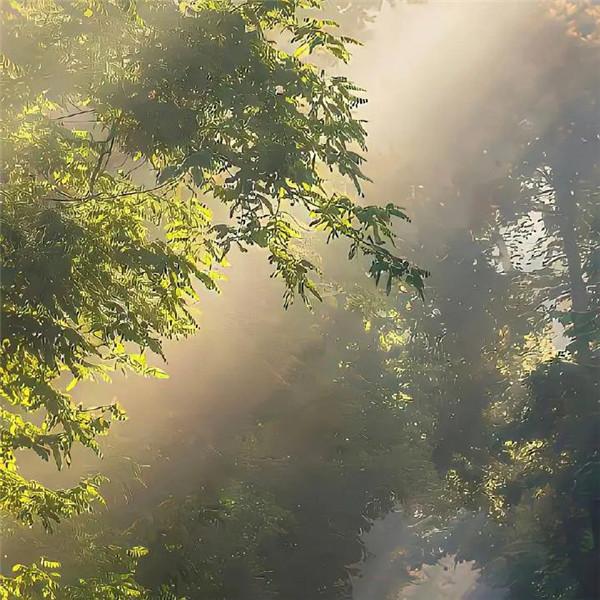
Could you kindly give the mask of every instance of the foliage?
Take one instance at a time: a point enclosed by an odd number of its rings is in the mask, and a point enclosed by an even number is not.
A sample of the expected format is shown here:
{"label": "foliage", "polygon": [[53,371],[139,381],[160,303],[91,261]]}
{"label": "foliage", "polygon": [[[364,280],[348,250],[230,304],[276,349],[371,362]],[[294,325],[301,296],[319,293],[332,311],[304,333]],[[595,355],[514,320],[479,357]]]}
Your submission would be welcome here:
{"label": "foliage", "polygon": [[[365,331],[356,314],[347,312],[343,306],[323,310],[319,339],[304,351],[294,372],[287,376],[287,384],[250,415],[231,442],[222,442],[206,469],[211,476],[188,477],[187,484],[197,491],[185,496],[174,491],[166,501],[148,508],[148,515],[136,520],[129,532],[150,548],[150,554],[140,565],[139,580],[152,590],[167,583],[185,597],[226,598],[347,598],[351,593],[351,577],[366,554],[361,536],[376,519],[401,503],[408,509],[415,500],[430,496],[438,481],[428,462],[428,445],[407,422],[411,410],[393,396],[397,377],[378,378],[386,356],[373,345],[377,331]],[[409,580],[406,563],[404,577]]]}
{"label": "foliage", "polygon": [[[430,293],[443,321],[442,359],[447,370],[449,401],[439,409],[435,434],[440,449],[433,456],[448,482],[446,499],[456,506],[487,514],[487,520],[472,520],[469,536],[447,530],[452,542],[445,546],[461,558],[477,560],[490,580],[507,591],[510,598],[555,599],[590,598],[597,596],[598,516],[599,503],[597,438],[598,394],[598,281],[594,266],[598,249],[598,198],[600,167],[598,160],[597,87],[592,82],[598,69],[598,56],[590,40],[566,37],[564,31],[542,20],[537,43],[560,45],[568,60],[547,72],[534,101],[512,117],[511,139],[519,143],[518,159],[506,166],[505,175],[477,187],[478,200],[485,199],[493,205],[469,226],[473,235],[444,250],[449,279],[443,275]],[[546,95],[555,93],[557,110],[544,120]],[[492,159],[503,155],[502,141],[485,147]],[[451,277],[462,282],[467,294],[454,290]],[[580,66],[576,71],[569,68],[572,60]],[[557,79],[565,85],[555,90]]]}
{"label": "foliage", "polygon": [[[346,78],[328,76],[297,56],[321,50],[347,61],[346,39],[332,35],[332,22],[298,18],[295,10],[316,8],[317,2],[182,2],[178,6],[159,0],[140,3],[107,1],[37,2],[3,4],[2,167],[2,345],[2,508],[28,524],[40,519],[45,526],[89,508],[98,498],[99,478],[86,479],[76,488],[54,492],[19,474],[15,451],[28,448],[59,467],[69,463],[73,444],[78,443],[99,453],[98,439],[123,412],[117,405],[94,407],[75,404],[69,392],[79,380],[105,378],[112,369],[130,370],[148,376],[164,376],[161,371],[146,364],[145,350],[162,355],[161,339],[190,334],[196,326],[188,302],[197,297],[199,285],[215,290],[220,265],[231,248],[265,247],[276,276],[285,280],[287,306],[297,292],[304,298],[320,294],[310,275],[316,268],[293,249],[303,215],[310,217],[310,228],[350,240],[352,256],[358,251],[372,259],[371,273],[377,281],[382,277],[405,279],[421,291],[424,272],[392,254],[384,244],[392,240],[391,218],[407,216],[392,204],[382,208],[366,207],[326,190],[323,167],[350,178],[360,193],[365,132],[351,111],[364,100]],[[215,222],[211,215],[226,206],[230,217]],[[285,51],[273,38],[288,40],[293,50]],[[65,388],[58,376],[74,378]]]}
{"label": "foliage", "polygon": [[130,598],[148,599],[148,593],[135,580],[134,575],[137,562],[147,551],[140,547],[134,547],[124,552],[114,548],[109,549],[110,557],[110,570],[104,575],[85,580],[79,580],[75,585],[62,585],[60,581],[60,563],[42,558],[36,563],[29,565],[14,564],[12,577],[0,576],[0,599],[11,600],[17,599],[32,600],[44,599],[53,600],[123,600]]}
{"label": "foliage", "polygon": [[[348,311],[343,297],[336,294],[340,306],[333,308],[331,296],[318,313],[319,329],[314,341],[299,354],[296,365],[270,399],[244,417],[227,438],[219,438],[217,450],[198,441],[182,441],[181,447],[169,449],[169,460],[164,464],[156,457],[143,485],[130,490],[127,505],[117,504],[97,518],[61,527],[52,537],[52,546],[35,533],[17,532],[20,548],[32,547],[29,554],[53,552],[63,562],[65,578],[86,577],[95,569],[95,549],[111,541],[125,546],[135,541],[148,547],[150,553],[140,561],[136,579],[148,589],[158,591],[164,584],[186,598],[347,598],[366,552],[362,536],[376,519],[401,505],[407,510],[428,510],[428,499],[436,496],[440,485],[429,461],[430,443],[412,423],[420,407],[401,398],[395,393],[402,375],[387,374],[380,378],[388,353],[378,348],[378,329],[366,330],[358,314]],[[409,581],[410,556],[396,561],[398,579]],[[164,482],[175,462],[181,471],[167,490]],[[290,350],[298,342],[290,338]],[[74,556],[73,547],[83,549]],[[6,544],[14,552],[13,541]],[[28,560],[27,552],[18,559]]]}
{"label": "foliage", "polygon": [[[535,578],[527,577],[516,562],[510,561],[506,578],[515,597],[548,598],[594,597],[598,591],[595,565],[600,547],[597,530],[599,498],[597,438],[598,360],[600,338],[598,324],[598,279],[595,265],[600,239],[598,225],[598,195],[600,188],[599,138],[596,118],[597,90],[589,85],[586,74],[598,70],[597,55],[587,41],[575,39],[570,50],[580,60],[580,69],[560,95],[561,111],[553,125],[538,132],[535,139],[529,141],[521,164],[515,166],[513,176],[520,181],[521,201],[519,211],[506,210],[506,236],[510,244],[529,245],[529,256],[540,263],[537,268],[524,268],[518,282],[530,292],[533,302],[546,313],[546,323],[551,319],[564,325],[565,352],[541,361],[522,377],[526,393],[509,407],[504,403],[505,421],[494,425],[495,438],[505,446],[498,449],[492,472],[496,482],[489,496],[493,504],[499,507],[501,520],[512,527],[505,539],[501,552],[509,553],[511,545],[525,543],[525,535],[545,549],[542,555],[536,547],[524,550],[521,555],[538,561]],[[527,514],[533,514],[537,517],[527,525]],[[532,231],[532,224],[537,218],[538,224]]]}
{"label": "foliage", "polygon": [[[597,434],[599,385],[598,282],[597,272],[599,168],[596,77],[598,57],[593,36],[576,36],[543,17],[531,34],[531,48],[557,47],[565,58],[559,65],[533,51],[530,59],[541,74],[539,88],[525,106],[513,105],[503,118],[502,136],[477,145],[474,161],[461,167],[452,187],[439,192],[432,183],[418,197],[422,213],[416,215],[425,248],[415,244],[421,259],[436,267],[425,305],[371,298],[361,293],[354,298],[355,307],[364,313],[365,324],[380,333],[379,344],[389,352],[384,372],[400,374],[397,396],[417,405],[409,416],[423,436],[431,440],[433,462],[448,484],[436,503],[428,507],[433,517],[422,538],[423,557],[432,564],[445,552],[478,563],[487,579],[511,598],[551,599],[593,598],[598,595],[599,497]],[[468,215],[453,232],[443,231],[458,213]],[[505,100],[498,100],[488,110],[507,111]],[[495,176],[484,175],[489,164],[495,160]],[[504,162],[509,144],[515,159]],[[552,111],[545,103],[553,97]]]}

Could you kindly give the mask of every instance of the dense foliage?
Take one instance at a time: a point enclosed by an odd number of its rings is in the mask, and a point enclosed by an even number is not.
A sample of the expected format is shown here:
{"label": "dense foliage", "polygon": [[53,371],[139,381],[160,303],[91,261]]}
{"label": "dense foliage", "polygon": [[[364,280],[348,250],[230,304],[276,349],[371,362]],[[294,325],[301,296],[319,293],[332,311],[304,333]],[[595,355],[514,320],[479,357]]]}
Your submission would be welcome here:
{"label": "dense foliage", "polygon": [[[337,39],[327,31],[332,23],[296,17],[297,2],[197,3],[144,2],[139,5],[107,1],[87,3],[12,3],[3,7],[3,197],[2,228],[3,259],[2,452],[2,506],[25,523],[40,519],[46,525],[85,509],[97,498],[98,478],[83,481],[77,488],[55,492],[19,475],[14,451],[27,447],[60,466],[68,461],[75,441],[97,451],[97,436],[105,433],[112,419],[123,417],[118,406],[88,407],[74,405],[67,391],[81,379],[103,377],[113,367],[162,376],[145,362],[145,349],[161,354],[161,338],[190,334],[195,325],[187,301],[196,297],[198,283],[212,290],[230,246],[267,248],[275,275],[285,280],[287,304],[295,293],[320,295],[309,273],[316,268],[292,247],[299,230],[297,220],[309,215],[311,227],[350,241],[350,255],[360,252],[372,257],[372,277],[404,278],[421,290],[423,272],[391,254],[383,244],[392,238],[390,222],[394,216],[407,218],[397,207],[361,207],[349,198],[328,192],[321,171],[325,166],[351,178],[359,192],[364,130],[351,111],[362,100],[353,84],[340,77],[329,77],[299,58],[320,48],[346,60],[345,38]],[[226,207],[231,218],[212,222],[208,203]],[[66,370],[74,378],[65,391],[54,380]],[[282,37],[294,46],[288,53],[268,39]],[[39,410],[45,414],[39,424],[25,417]]]}
{"label": "dense foliage", "polygon": [[[60,563],[42,558],[36,563],[29,565],[16,564],[13,568],[13,577],[0,576],[0,599],[5,600],[41,598],[49,600],[88,600],[92,598],[111,600],[123,600],[127,598],[145,599],[149,597],[146,590],[136,582],[134,575],[137,560],[145,554],[146,550],[140,547],[133,547],[125,552],[112,548],[110,561],[102,565],[102,572],[88,579],[79,579],[76,583],[61,585]],[[167,600],[168,596],[163,593],[163,599]]]}
{"label": "dense foliage", "polygon": [[[100,477],[87,478],[71,489],[53,490],[20,474],[16,453],[27,448],[60,467],[70,462],[74,443],[100,453],[97,437],[106,433],[112,420],[125,418],[118,404],[95,407],[75,404],[69,392],[80,380],[106,378],[112,368],[161,377],[165,374],[146,363],[145,350],[162,355],[161,339],[190,334],[196,326],[189,307],[202,285],[212,291],[230,248],[265,247],[276,277],[284,279],[286,306],[297,292],[303,299],[320,294],[310,274],[317,268],[293,245],[307,217],[311,228],[350,241],[350,258],[358,252],[370,257],[373,278],[404,279],[420,290],[424,272],[392,254],[385,245],[392,240],[391,219],[407,217],[396,206],[366,207],[328,191],[323,173],[327,168],[351,179],[360,194],[365,131],[351,113],[364,99],[346,78],[328,76],[301,58],[320,49],[346,61],[348,39],[330,34],[334,23],[296,15],[298,9],[317,8],[317,2],[152,2],[12,2],[3,5],[2,158],[2,355],[1,359],[2,421],[0,488],[2,510],[27,525],[39,521],[48,529],[60,520],[90,509],[99,498]],[[42,577],[41,566],[21,571],[11,592],[24,594],[29,582]]]}
{"label": "dense foliage", "polygon": [[[459,512],[466,508],[477,515],[449,522],[425,544],[480,563],[487,578],[511,598],[552,599],[594,598],[598,593],[597,561],[599,553],[600,459],[598,452],[599,347],[598,310],[598,279],[600,160],[600,132],[598,128],[598,12],[592,7],[573,7],[552,12],[532,30],[526,58],[541,73],[534,95],[524,104],[495,100],[494,110],[502,111],[502,137],[487,139],[475,147],[473,164],[462,167],[448,202],[448,191],[423,191],[423,212],[416,214],[418,222],[433,206],[446,224],[457,211],[468,212],[467,224],[439,244],[429,243],[421,255],[436,272],[430,293],[431,305],[378,323],[377,329],[391,331],[398,346],[394,369],[404,372],[406,392],[423,404],[423,429],[435,439],[432,459],[448,483],[444,499]],[[432,223],[422,234],[424,239],[444,239],[438,225]],[[557,48],[562,60],[543,57],[542,48]],[[514,158],[506,164],[507,146]],[[494,164],[493,177],[485,173]]]}

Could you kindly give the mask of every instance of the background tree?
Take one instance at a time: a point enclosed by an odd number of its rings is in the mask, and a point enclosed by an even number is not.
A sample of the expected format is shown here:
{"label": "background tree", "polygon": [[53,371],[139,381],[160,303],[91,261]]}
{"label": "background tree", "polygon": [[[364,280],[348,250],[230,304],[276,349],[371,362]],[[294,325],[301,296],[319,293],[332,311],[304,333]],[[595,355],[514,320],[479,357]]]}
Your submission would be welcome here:
{"label": "background tree", "polygon": [[[460,350],[457,365],[448,361],[449,374],[478,383],[472,401],[464,392],[474,387],[461,382],[450,392],[450,415],[442,414],[442,435],[436,434],[442,446],[449,496],[456,505],[487,513],[489,517],[458,526],[446,550],[480,562],[490,580],[516,598],[591,598],[597,595],[598,521],[598,352],[596,255],[598,251],[598,175],[597,84],[598,56],[593,25],[594,8],[568,10],[567,24],[545,19],[533,37],[535,47],[557,47],[562,60],[539,58],[544,64],[536,97],[512,114],[512,139],[519,144],[515,160],[506,167],[506,173],[473,191],[488,211],[478,224],[469,223],[474,255],[463,246],[455,256],[446,255],[452,266],[473,259],[474,289],[488,290],[487,314],[497,322],[470,328],[482,305],[462,297],[462,313],[467,320],[458,331],[469,343]],[[504,152],[501,142],[485,144],[486,154],[500,163]],[[580,12],[586,19],[585,36],[564,34],[575,31],[572,18]],[[472,346],[481,350],[481,366],[476,369],[467,357]],[[463,416],[450,429],[456,401]],[[474,333],[490,335],[475,342]],[[449,311],[439,303],[442,318]],[[458,311],[457,303],[450,299],[448,305]],[[451,356],[454,343],[444,353]]]}

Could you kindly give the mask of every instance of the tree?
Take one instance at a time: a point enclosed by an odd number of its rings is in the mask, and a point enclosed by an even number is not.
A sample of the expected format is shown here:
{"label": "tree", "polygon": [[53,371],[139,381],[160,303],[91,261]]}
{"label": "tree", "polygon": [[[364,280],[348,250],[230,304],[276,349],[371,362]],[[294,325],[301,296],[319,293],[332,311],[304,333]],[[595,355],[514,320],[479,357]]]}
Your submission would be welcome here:
{"label": "tree", "polygon": [[[488,577],[507,589],[512,598],[566,599],[595,597],[599,591],[597,574],[600,473],[597,444],[598,358],[598,288],[597,283],[599,162],[597,115],[598,92],[594,74],[598,71],[597,35],[587,27],[585,36],[565,36],[565,30],[573,32],[571,20],[566,29],[546,20],[537,34],[537,44],[560,48],[562,62],[546,66],[534,104],[528,106],[529,117],[517,112],[514,137],[520,142],[518,158],[511,167],[501,187],[513,191],[495,196],[496,222],[490,222],[480,241],[490,243],[487,254],[502,254],[499,238],[508,253],[511,280],[508,299],[518,300],[525,321],[511,318],[500,331],[507,341],[494,358],[496,372],[503,375],[483,413],[480,424],[484,443],[476,454],[460,450],[449,473],[449,485],[470,508],[483,509],[490,517],[466,546],[454,545],[462,557],[478,559]],[[593,7],[573,7],[567,15],[594,14]],[[554,348],[553,337],[564,340],[564,350]],[[551,94],[556,102],[549,112],[545,102]],[[564,327],[557,337],[551,330]]]}
{"label": "tree", "polygon": [[[423,213],[416,216],[425,249],[416,244],[421,260],[436,266],[426,305],[392,306],[378,311],[368,320],[391,350],[387,368],[403,374],[400,390],[420,406],[411,416],[434,446],[431,458],[448,484],[437,505],[430,507],[435,517],[422,542],[425,561],[434,562],[441,550],[478,563],[491,583],[505,589],[510,598],[596,598],[599,524],[598,397],[598,176],[597,81],[598,63],[597,36],[587,19],[585,37],[568,35],[572,25],[563,26],[545,16],[531,21],[525,62],[538,79],[530,96],[506,100],[501,93],[489,100],[485,110],[502,124],[501,134],[481,142],[464,160],[451,188],[431,193],[427,180],[419,198]],[[569,19],[578,12],[592,17],[598,10],[582,3],[567,9]],[[555,53],[547,57],[543,49],[553,48]],[[427,214],[436,214],[435,222],[428,222]],[[460,224],[449,232],[453,219]]]}
{"label": "tree", "polygon": [[[405,214],[391,204],[384,208],[363,207],[344,197],[326,192],[321,164],[351,178],[360,191],[362,157],[350,148],[364,146],[364,130],[351,111],[361,100],[355,87],[343,78],[328,77],[297,57],[320,47],[347,60],[346,41],[326,32],[331,23],[310,20],[300,23],[295,16],[296,2],[228,4],[148,2],[138,6],[113,2],[59,4],[38,2],[6,6],[4,10],[5,52],[3,186],[3,396],[7,404],[25,411],[46,410],[44,424],[38,427],[5,407],[3,489],[4,507],[28,522],[41,517],[47,525],[95,497],[96,479],[57,495],[19,477],[13,450],[28,447],[47,459],[52,455],[59,467],[69,459],[71,445],[77,441],[97,451],[96,436],[105,432],[111,419],[123,417],[118,407],[79,408],[52,382],[67,369],[76,381],[104,375],[113,366],[151,375],[161,374],[145,364],[144,349],[161,354],[160,337],[186,335],[195,328],[186,300],[196,296],[195,282],[214,290],[219,267],[232,245],[266,247],[276,275],[285,280],[287,304],[294,293],[319,295],[309,274],[315,267],[295,252],[291,241],[299,235],[293,211],[300,207],[311,213],[311,227],[350,239],[352,256],[359,250],[372,257],[371,275],[405,278],[421,290],[423,272],[391,254],[383,244],[392,237],[390,221]],[[207,205],[213,199],[229,208],[231,220],[211,224]],[[144,163],[157,173],[156,183],[145,187],[135,180],[134,170]],[[268,39],[276,34],[287,36],[300,51],[288,54]]]}
{"label": "tree", "polygon": [[347,61],[349,39],[333,35],[334,22],[297,17],[296,10],[318,8],[318,1],[187,2],[98,0],[65,2],[43,1],[3,4],[2,165],[2,354],[0,360],[1,420],[0,509],[26,524],[39,521],[49,530],[55,522],[90,509],[99,498],[100,477],[87,478],[71,489],[53,490],[20,474],[16,452],[26,448],[61,467],[70,463],[73,444],[80,444],[100,454],[98,440],[123,413],[117,404],[95,407],[74,404],[69,392],[80,380],[106,378],[114,368],[162,378],[164,373],[146,362],[147,350],[162,356],[161,339],[189,335],[196,327],[189,305],[203,287],[213,291],[229,249],[265,248],[275,276],[284,280],[286,307],[297,293],[305,300],[320,293],[311,275],[317,269],[294,245],[308,216],[308,228],[350,241],[350,259],[360,252],[371,260],[370,273],[377,282],[386,276],[388,290],[398,278],[422,291],[425,272],[389,251],[393,218],[407,219],[403,211],[391,203],[384,207],[363,206],[349,197],[329,192],[323,172],[328,169],[350,179],[360,195],[365,132],[352,110],[365,100],[349,80],[328,75],[302,58],[320,50]]}

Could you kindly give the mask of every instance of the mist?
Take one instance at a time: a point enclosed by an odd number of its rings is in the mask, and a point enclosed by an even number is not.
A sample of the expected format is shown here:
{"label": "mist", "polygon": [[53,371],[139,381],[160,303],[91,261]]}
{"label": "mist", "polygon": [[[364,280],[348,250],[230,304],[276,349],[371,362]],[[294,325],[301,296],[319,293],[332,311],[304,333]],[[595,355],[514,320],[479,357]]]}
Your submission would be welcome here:
{"label": "mist", "polygon": [[[356,535],[363,552],[338,561],[351,569],[349,597],[359,600],[442,599],[469,600],[510,598],[502,580],[487,577],[488,548],[480,551],[460,526],[439,524],[458,517],[437,514],[431,528],[414,526],[426,518],[455,455],[485,454],[484,425],[504,386],[523,394],[527,384],[512,381],[507,366],[492,366],[490,356],[501,355],[498,333],[508,323],[520,332],[536,321],[515,302],[520,274],[518,259],[494,233],[498,214],[530,214],[507,189],[516,165],[528,160],[528,141],[554,128],[565,108],[562,72],[579,68],[563,23],[546,15],[542,6],[531,2],[383,2],[360,27],[341,17],[343,32],[362,40],[348,65],[333,67],[365,90],[368,103],[358,109],[368,133],[365,202],[382,205],[392,201],[405,208],[412,221],[397,226],[399,251],[430,271],[423,301],[406,293],[392,300],[404,320],[447,346],[437,374],[419,389],[409,369],[396,376],[408,386],[410,423],[435,413],[434,426],[415,436],[431,456],[431,467],[397,465],[407,483],[406,498],[392,493],[377,510],[365,509]],[[281,281],[272,278],[265,251],[232,252],[219,293],[203,291],[193,309],[200,326],[196,336],[165,342],[166,365],[157,356],[152,360],[169,374],[168,380],[116,375],[110,383],[82,383],[74,390],[76,400],[95,406],[116,398],[127,411],[128,421],[114,425],[109,436],[102,440],[103,460],[78,450],[70,468],[56,473],[40,460],[24,458],[25,473],[49,485],[69,486],[83,474],[103,471],[112,479],[105,487],[108,508],[101,514],[111,528],[126,529],[145,519],[160,529],[157,507],[165,502],[225,487],[239,476],[249,447],[264,449],[264,460],[284,460],[303,455],[297,476],[289,470],[280,477],[307,484],[297,504],[310,503],[330,482],[312,475],[313,463],[326,460],[318,444],[348,437],[338,422],[345,403],[326,400],[336,392],[342,364],[356,339],[371,361],[377,356],[377,332],[367,330],[377,319],[344,310],[344,301],[331,292],[309,309],[298,300],[288,311],[283,306]],[[377,297],[375,285],[364,277],[365,264],[347,261],[347,243],[334,241],[326,246],[318,236],[309,238],[310,251],[323,256],[323,288],[354,290],[358,284]],[[318,596],[306,580],[293,582],[297,591],[277,598],[338,598],[323,586]],[[28,558],[28,544],[7,540],[8,563]],[[554,317],[554,355],[566,347],[563,328]],[[142,571],[146,581],[160,584],[159,567],[152,564]],[[481,518],[484,507],[471,504],[465,520]],[[40,531],[36,544],[47,551],[53,544]],[[524,360],[537,349],[523,350],[516,340],[515,351]],[[255,598],[248,589],[222,598]],[[287,559],[303,566],[311,557],[294,555]],[[256,489],[261,466],[248,477]],[[348,385],[350,399],[359,388],[358,380]],[[589,81],[591,91],[600,92],[600,81]],[[428,482],[419,489],[420,474],[427,472]],[[525,254],[533,252],[534,243],[525,241]],[[418,408],[421,400],[437,408]],[[344,491],[322,492],[328,498]],[[313,501],[327,507],[329,498]]]}

